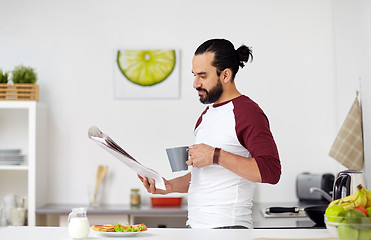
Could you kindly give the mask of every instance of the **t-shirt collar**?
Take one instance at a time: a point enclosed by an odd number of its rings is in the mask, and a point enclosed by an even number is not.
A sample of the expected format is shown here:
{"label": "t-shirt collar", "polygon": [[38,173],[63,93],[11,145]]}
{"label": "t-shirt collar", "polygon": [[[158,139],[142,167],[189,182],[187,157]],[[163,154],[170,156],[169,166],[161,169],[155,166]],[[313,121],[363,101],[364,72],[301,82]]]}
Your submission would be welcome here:
{"label": "t-shirt collar", "polygon": [[216,108],[224,105],[229,103],[230,102],[243,96],[244,95],[241,95],[237,97],[226,101],[224,102],[219,103],[215,103],[211,106],[214,108]]}

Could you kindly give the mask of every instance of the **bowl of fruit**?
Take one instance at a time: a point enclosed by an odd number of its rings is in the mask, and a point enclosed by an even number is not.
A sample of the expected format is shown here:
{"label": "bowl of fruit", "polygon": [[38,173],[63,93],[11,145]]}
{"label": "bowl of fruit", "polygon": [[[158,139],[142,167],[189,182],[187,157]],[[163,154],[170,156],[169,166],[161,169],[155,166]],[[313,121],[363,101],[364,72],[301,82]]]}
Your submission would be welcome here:
{"label": "bowl of fruit", "polygon": [[360,185],[359,184],[357,192],[349,196],[339,199],[335,200],[329,204],[325,212],[325,224],[330,234],[334,237],[339,238],[345,240],[367,240],[371,239],[371,192]]}

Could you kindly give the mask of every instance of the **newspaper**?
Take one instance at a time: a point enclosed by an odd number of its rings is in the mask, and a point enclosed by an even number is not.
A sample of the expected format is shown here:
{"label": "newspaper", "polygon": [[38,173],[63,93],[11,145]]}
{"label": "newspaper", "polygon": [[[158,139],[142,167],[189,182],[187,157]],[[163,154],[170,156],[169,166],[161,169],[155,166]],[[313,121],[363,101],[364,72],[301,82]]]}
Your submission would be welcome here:
{"label": "newspaper", "polygon": [[164,181],[161,175],[152,169],[145,166],[140,163],[130,155],[117,144],[107,135],[94,126],[89,128],[88,134],[89,138],[97,142],[101,146],[122,162],[135,171],[142,177],[146,177],[150,180],[155,180],[155,187],[159,189],[165,190],[166,189]]}

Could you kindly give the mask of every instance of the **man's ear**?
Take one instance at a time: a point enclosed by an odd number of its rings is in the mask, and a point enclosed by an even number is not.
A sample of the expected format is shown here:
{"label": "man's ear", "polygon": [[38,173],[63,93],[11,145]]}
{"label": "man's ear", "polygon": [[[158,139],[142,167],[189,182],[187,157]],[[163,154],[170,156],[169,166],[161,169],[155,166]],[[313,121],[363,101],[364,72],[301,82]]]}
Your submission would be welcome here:
{"label": "man's ear", "polygon": [[231,69],[227,68],[223,70],[221,74],[223,83],[227,83],[232,81],[232,73]]}

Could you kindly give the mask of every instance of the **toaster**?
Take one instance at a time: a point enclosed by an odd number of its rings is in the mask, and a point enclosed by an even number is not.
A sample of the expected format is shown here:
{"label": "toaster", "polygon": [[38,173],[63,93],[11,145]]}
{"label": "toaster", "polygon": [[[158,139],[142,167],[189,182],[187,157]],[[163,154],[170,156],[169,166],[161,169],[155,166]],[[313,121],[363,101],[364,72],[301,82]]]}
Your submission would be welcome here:
{"label": "toaster", "polygon": [[297,196],[300,201],[316,200],[320,201],[325,200],[321,193],[317,191],[311,192],[310,188],[317,188],[322,190],[329,194],[332,197],[332,193],[334,184],[334,179],[335,179],[334,175],[329,173],[319,174],[314,174],[307,172],[305,172],[298,175],[296,181],[296,190]]}

